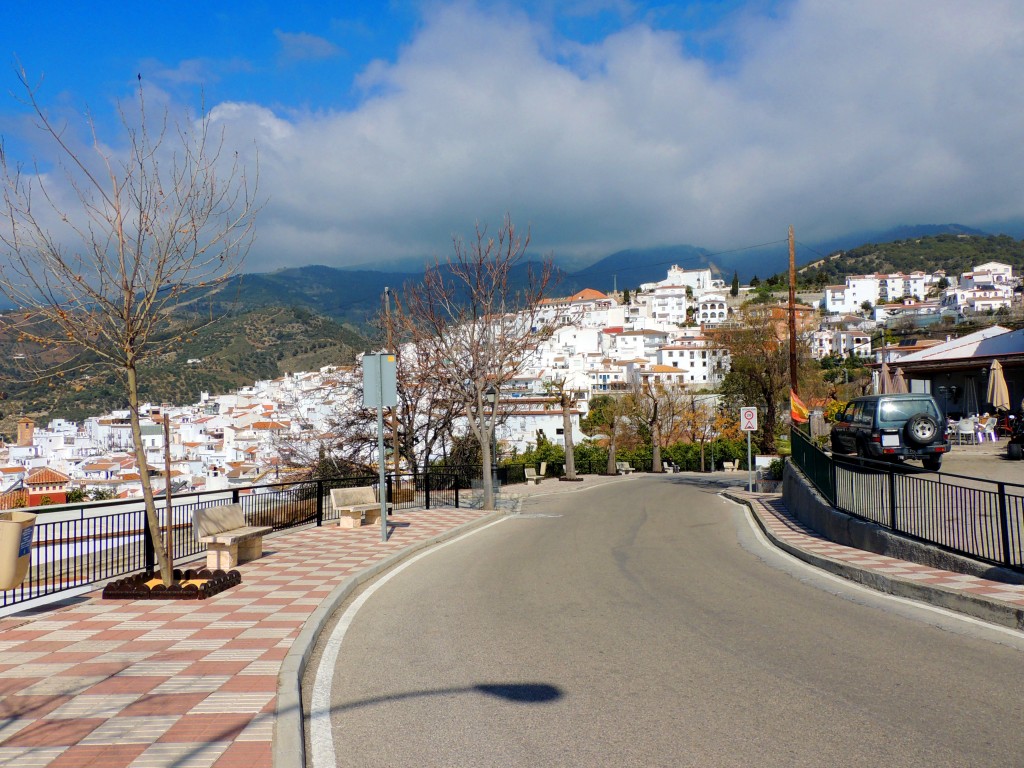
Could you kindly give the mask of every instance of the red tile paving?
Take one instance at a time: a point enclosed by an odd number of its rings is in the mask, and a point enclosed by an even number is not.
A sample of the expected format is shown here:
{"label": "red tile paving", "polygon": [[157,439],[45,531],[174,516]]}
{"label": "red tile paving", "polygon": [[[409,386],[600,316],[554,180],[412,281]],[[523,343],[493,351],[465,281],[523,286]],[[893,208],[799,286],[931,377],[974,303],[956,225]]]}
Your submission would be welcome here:
{"label": "red tile paving", "polygon": [[126,768],[140,755],[146,750],[146,744],[123,744],[121,745],[96,745],[92,746],[78,745],[69,748],[50,764],[54,768]]}
{"label": "red tile paving", "polygon": [[328,527],[291,531],[270,538],[265,556],[240,567],[244,583],[205,601],[170,603],[101,600],[97,591],[75,605],[0,620],[0,683],[0,766],[65,766],[107,768],[184,765],[226,768],[269,768],[278,671],[296,636],[317,605],[348,577],[394,553],[483,516],[482,510],[442,509],[404,514],[412,525],[395,529],[388,543],[382,543],[377,525],[351,530]]}
{"label": "red tile paving", "polygon": [[[297,634],[321,600],[348,577],[402,549],[482,516],[481,510],[421,510],[406,516],[412,525],[395,529],[390,542],[381,543],[376,525],[352,530],[329,527],[305,529],[273,537],[263,558],[241,566],[243,584],[205,601],[189,603],[103,601],[96,592],[71,607],[38,612],[33,617],[0,619],[0,651],[17,662],[0,673],[0,766],[198,766],[202,768],[269,768],[278,671]],[[763,524],[781,541],[858,566],[1024,606],[1024,589],[939,571],[836,545],[793,520],[778,496],[745,495]]]}

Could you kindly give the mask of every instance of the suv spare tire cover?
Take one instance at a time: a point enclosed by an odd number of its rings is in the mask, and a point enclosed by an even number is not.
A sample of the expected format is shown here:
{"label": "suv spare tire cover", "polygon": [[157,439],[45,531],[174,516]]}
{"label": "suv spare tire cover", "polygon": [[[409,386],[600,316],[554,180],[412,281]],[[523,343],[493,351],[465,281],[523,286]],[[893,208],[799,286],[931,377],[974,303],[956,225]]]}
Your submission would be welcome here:
{"label": "suv spare tire cover", "polygon": [[905,434],[908,441],[921,446],[929,445],[936,437],[938,432],[938,426],[935,420],[927,413],[921,412],[910,417],[905,424]]}

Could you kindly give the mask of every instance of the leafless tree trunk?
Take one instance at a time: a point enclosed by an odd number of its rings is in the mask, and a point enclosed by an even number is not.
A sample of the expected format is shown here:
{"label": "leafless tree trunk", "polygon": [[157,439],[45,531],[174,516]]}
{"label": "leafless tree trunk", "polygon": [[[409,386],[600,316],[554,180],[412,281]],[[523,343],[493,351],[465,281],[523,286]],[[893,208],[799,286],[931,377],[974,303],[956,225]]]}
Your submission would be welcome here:
{"label": "leafless tree trunk", "polygon": [[652,384],[650,376],[640,373],[638,378],[632,383],[630,397],[634,410],[634,417],[640,420],[649,431],[652,444],[652,472],[659,473],[663,471],[661,456],[662,440],[660,415],[661,397],[661,384]]}
{"label": "leafless tree trunk", "polygon": [[552,274],[550,258],[544,261],[536,274],[527,264],[523,270],[517,270],[525,258],[530,235],[520,235],[507,215],[495,236],[488,235],[486,228],[476,225],[475,236],[468,244],[458,237],[453,238],[454,255],[428,268],[421,283],[405,287],[404,303],[408,337],[429,349],[438,387],[452,403],[457,403],[481,449],[485,509],[494,509],[495,501],[491,472],[493,437],[502,395],[509,382],[523,369],[537,342],[536,318],[539,305]]}
{"label": "leafless tree trunk", "polygon": [[155,119],[146,113],[141,82],[134,115],[122,110],[121,121],[127,138],[123,149],[113,150],[101,141],[90,118],[83,122],[94,138],[91,150],[78,150],[68,129],[50,121],[24,71],[18,73],[38,126],[54,148],[54,172],[30,166],[29,171],[0,151],[4,187],[0,237],[9,254],[0,267],[0,291],[20,309],[12,323],[17,339],[26,346],[28,374],[36,381],[95,366],[117,373],[125,386],[149,529],[164,584],[172,582],[171,563],[163,546],[140,424],[139,369],[148,360],[177,348],[182,340],[214,319],[200,311],[200,293],[224,283],[235,271],[252,243],[256,187],[248,182],[238,156],[223,157],[221,142],[211,135],[207,117],[172,125],[166,113]]}
{"label": "leafless tree trunk", "polygon": [[717,427],[715,403],[716,396],[711,394],[689,393],[684,398],[681,408],[680,418],[683,434],[690,442],[699,444],[700,450],[700,471],[705,471],[705,455],[707,443],[715,438]]}
{"label": "leafless tree trunk", "polygon": [[574,442],[572,426],[572,409],[576,406],[579,395],[578,390],[573,388],[569,375],[548,379],[545,384],[547,389],[557,400],[557,404],[561,411],[563,424],[563,444],[565,459],[564,471],[566,479],[571,480],[578,479],[575,468],[574,451]]}

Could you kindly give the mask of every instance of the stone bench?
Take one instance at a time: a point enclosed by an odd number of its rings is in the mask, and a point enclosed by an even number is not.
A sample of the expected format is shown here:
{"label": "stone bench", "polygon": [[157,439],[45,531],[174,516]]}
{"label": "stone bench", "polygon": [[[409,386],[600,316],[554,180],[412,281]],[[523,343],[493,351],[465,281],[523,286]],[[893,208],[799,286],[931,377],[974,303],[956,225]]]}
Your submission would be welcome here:
{"label": "stone bench", "polygon": [[538,475],[537,471],[532,467],[527,467],[524,469],[526,482],[534,484],[538,486],[544,477]]}
{"label": "stone bench", "polygon": [[211,570],[221,569],[226,570],[236,567],[239,563],[259,558],[262,554],[262,537],[273,530],[271,526],[250,526],[246,523],[241,505],[236,503],[214,506],[194,510],[192,517],[193,530],[198,542],[207,546],[207,568]]}
{"label": "stone bench", "polygon": [[733,472],[737,471],[738,462],[735,460],[727,460],[723,462],[723,471],[729,472]]}
{"label": "stone bench", "polygon": [[[358,527],[364,523],[370,524],[380,521],[380,503],[372,486],[360,486],[345,488],[335,488],[330,490],[332,509],[339,515],[338,526],[344,528],[353,528]],[[387,504],[389,512],[392,505]]]}
{"label": "stone bench", "polygon": [[618,474],[628,475],[635,471],[633,467],[627,462],[616,462],[615,466]]}

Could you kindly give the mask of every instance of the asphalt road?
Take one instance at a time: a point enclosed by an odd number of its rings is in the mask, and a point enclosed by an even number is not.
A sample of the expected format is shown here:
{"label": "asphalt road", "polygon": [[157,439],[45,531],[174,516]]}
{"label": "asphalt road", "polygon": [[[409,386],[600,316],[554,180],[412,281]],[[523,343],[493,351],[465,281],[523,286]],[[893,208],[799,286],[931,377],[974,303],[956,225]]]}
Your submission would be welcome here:
{"label": "asphalt road", "polygon": [[[339,766],[1003,766],[1024,764],[1024,729],[1020,728],[1024,689],[1024,635],[991,628],[873,593],[828,577],[768,548],[752,530],[742,508],[716,495],[717,487],[686,485],[678,476],[646,476],[575,493],[529,499],[522,513],[411,564],[367,598],[347,629],[329,691],[333,758]],[[314,658],[304,690],[307,710],[318,662]]]}

